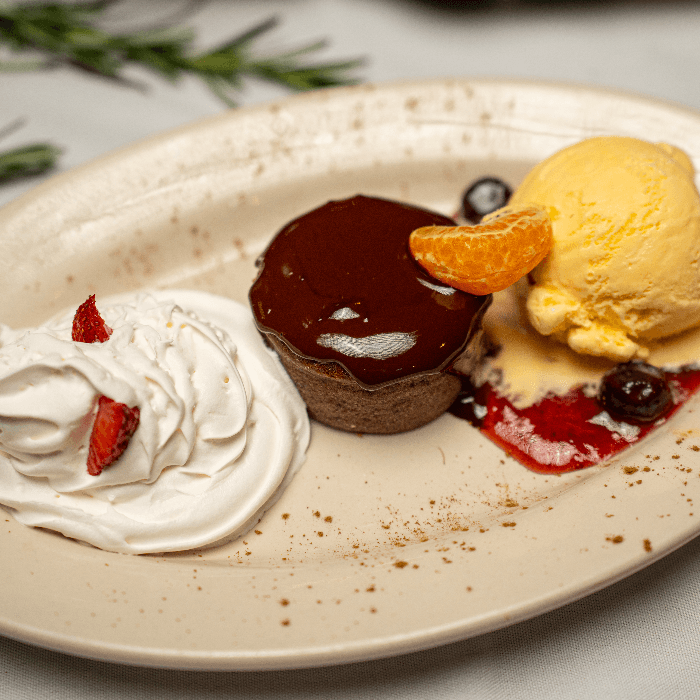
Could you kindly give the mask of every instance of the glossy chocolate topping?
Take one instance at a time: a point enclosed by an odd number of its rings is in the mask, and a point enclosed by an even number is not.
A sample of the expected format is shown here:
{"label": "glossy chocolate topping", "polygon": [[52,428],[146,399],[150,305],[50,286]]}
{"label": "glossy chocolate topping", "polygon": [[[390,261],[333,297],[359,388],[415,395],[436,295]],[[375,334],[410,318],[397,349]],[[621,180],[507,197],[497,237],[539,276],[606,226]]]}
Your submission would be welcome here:
{"label": "glossy chocolate topping", "polygon": [[368,389],[409,375],[445,369],[467,345],[492,297],[477,297],[443,285],[426,274],[410,256],[408,240],[412,230],[427,225],[455,225],[450,218],[418,208],[388,200],[358,196],[342,201],[332,201],[286,225],[273,240],[257,264],[262,268],[250,292],[251,305],[260,330],[273,333],[298,354],[314,360],[338,362]]}

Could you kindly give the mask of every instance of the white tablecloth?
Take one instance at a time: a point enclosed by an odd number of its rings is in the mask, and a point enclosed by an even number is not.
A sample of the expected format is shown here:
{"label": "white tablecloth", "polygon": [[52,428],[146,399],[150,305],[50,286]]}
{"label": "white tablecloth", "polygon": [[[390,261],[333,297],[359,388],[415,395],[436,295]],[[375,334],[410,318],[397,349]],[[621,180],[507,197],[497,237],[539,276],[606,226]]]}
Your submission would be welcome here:
{"label": "white tablecloth", "polygon": [[[284,672],[202,673],[133,668],[75,658],[0,637],[0,698],[39,700],[43,698],[100,699],[143,697],[171,700],[217,698],[403,698],[558,698],[700,698],[700,540],[696,540],[641,572],[590,597],[530,621],[474,639],[407,656],[340,667]],[[700,7],[692,3],[529,4],[502,2],[487,11],[445,11],[430,5],[400,0],[276,0],[236,2],[212,0],[187,22],[197,28],[199,45],[208,47],[274,14],[281,20],[278,28],[261,42],[261,47],[297,46],[324,37],[331,43],[323,56],[331,60],[367,56],[367,64],[356,72],[359,78],[375,82],[444,76],[517,77],[597,84],[679,102],[700,111]],[[50,140],[65,149],[59,170],[67,169],[120,146],[222,110],[221,102],[191,78],[171,87],[136,69],[129,74],[149,87],[141,92],[66,68],[42,73],[0,73],[0,128],[22,117],[26,125],[0,142],[0,150],[34,141]],[[173,10],[174,2],[137,3],[130,0],[112,9],[115,26],[126,27]],[[251,82],[241,98],[244,105],[284,96],[278,89]],[[6,203],[35,184],[36,180],[0,187],[0,204]]]}

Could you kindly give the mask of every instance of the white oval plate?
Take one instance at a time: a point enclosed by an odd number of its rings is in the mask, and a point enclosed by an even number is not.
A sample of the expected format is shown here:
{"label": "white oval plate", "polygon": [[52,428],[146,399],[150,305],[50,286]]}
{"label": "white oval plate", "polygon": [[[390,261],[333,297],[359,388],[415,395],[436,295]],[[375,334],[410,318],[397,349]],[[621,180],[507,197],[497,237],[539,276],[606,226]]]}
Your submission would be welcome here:
{"label": "white oval plate", "polygon": [[[126,556],[99,551],[47,532],[25,528],[3,513],[0,549],[3,564],[0,633],[23,641],[92,658],[135,664],[192,669],[282,669],[364,660],[427,648],[509,625],[585,596],[655,561],[698,534],[700,511],[694,516],[694,502],[700,495],[694,401],[655,434],[608,465],[558,477],[537,475],[520,466],[464,422],[447,415],[419,431],[391,437],[344,434],[314,424],[308,460],[284,496],[249,536],[219,548],[165,556]],[[700,157],[700,116],[684,109],[633,96],[576,87],[467,79],[323,91],[256,108],[234,111],[128,148],[51,180],[0,211],[2,321],[14,325],[34,325],[61,308],[78,305],[91,292],[100,295],[145,287],[200,288],[244,300],[254,275],[254,261],[274,232],[289,219],[328,200],[361,192],[405,200],[453,213],[466,184],[480,175],[496,174],[516,183],[534,162],[584,137],[613,133],[671,142]]]}

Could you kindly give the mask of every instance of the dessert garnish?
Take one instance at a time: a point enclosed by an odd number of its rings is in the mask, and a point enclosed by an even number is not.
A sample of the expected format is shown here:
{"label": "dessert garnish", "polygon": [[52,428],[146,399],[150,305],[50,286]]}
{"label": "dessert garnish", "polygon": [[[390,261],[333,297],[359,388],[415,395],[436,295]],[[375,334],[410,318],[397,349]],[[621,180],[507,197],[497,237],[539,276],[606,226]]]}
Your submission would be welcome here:
{"label": "dessert garnish", "polygon": [[641,360],[635,360],[617,365],[603,375],[598,395],[599,400],[604,409],[615,418],[634,423],[649,423],[657,420],[666,414],[673,405],[672,391],[663,370]]}
{"label": "dessert garnish", "polygon": [[112,333],[112,329],[105,323],[96,307],[95,295],[93,294],[79,307],[73,319],[72,332],[72,339],[77,342],[91,343],[100,342],[106,342]]}
{"label": "dessert garnish", "polygon": [[[90,437],[87,464],[88,473],[93,476],[99,476],[103,469],[116,462],[126,449],[131,438],[138,426],[140,412],[138,406],[130,407],[123,403],[119,403],[105,396],[99,396],[98,407]],[[95,343],[103,343],[108,340],[113,331],[104,321],[97,310],[94,293],[77,310],[73,320],[71,337],[74,342]]]}
{"label": "dessert garnish", "polygon": [[409,244],[412,256],[431,276],[444,283],[468,293],[482,295],[500,291],[508,287],[528,273],[546,256],[552,245],[552,226],[545,210],[534,206],[527,206],[515,209],[503,209],[485,218],[478,224],[470,226],[429,226],[416,229],[411,234]]}
{"label": "dessert garnish", "polygon": [[140,411],[138,406],[130,407],[123,403],[119,403],[105,396],[100,396],[98,400],[98,408],[90,437],[87,464],[88,474],[95,476],[101,475],[103,469],[113,464],[122,454],[126,449],[132,436],[138,427]]}
{"label": "dessert garnish", "polygon": [[512,190],[508,184],[499,178],[495,177],[484,177],[475,181],[465,192],[462,199],[461,215],[471,224],[478,224],[483,217],[502,207],[506,206],[512,194]]}
{"label": "dessert garnish", "polygon": [[625,450],[648,435],[675,413],[687,399],[700,389],[700,370],[689,370],[666,373],[666,380],[674,393],[674,399],[664,414],[657,419],[642,423],[627,417],[613,416],[603,407],[595,394],[591,395],[587,387],[575,386],[563,395],[550,394],[530,405],[520,406],[499,391],[498,385],[486,382],[477,388],[467,388],[462,396],[451,406],[450,413],[469,422],[512,457],[533,471],[540,473],[561,473],[597,465]]}

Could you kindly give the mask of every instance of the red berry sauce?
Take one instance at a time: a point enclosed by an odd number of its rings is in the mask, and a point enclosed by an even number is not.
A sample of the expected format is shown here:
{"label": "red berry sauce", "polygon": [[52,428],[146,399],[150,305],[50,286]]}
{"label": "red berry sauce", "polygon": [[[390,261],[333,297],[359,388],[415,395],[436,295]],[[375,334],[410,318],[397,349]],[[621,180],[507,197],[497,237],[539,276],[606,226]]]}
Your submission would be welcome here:
{"label": "red berry sauce", "polygon": [[538,473],[562,473],[595,465],[617,454],[646,436],[680,408],[700,387],[700,369],[690,369],[679,372],[666,372],[666,378],[672,388],[674,399],[672,408],[662,419],[650,424],[605,423],[606,415],[595,397],[586,396],[581,388],[573,389],[564,396],[548,395],[536,404],[526,408],[516,408],[491,385],[487,383],[478,389],[465,391],[450,408],[451,413],[470,422],[492,441],[525,466]]}

